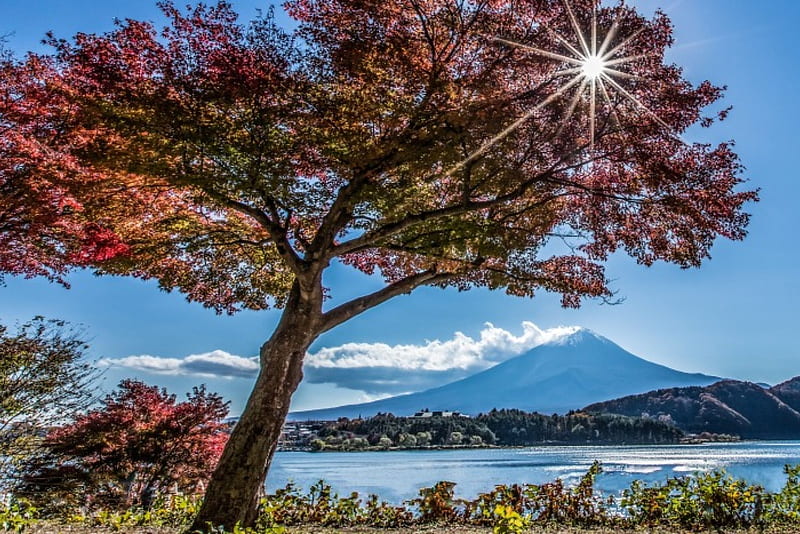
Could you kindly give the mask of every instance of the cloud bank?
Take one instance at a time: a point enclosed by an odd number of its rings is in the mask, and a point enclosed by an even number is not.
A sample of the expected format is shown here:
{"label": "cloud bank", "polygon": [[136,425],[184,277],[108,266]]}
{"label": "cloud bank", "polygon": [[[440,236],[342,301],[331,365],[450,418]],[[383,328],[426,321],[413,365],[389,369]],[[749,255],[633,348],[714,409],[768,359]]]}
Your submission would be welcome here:
{"label": "cloud bank", "polygon": [[246,378],[255,377],[259,368],[258,359],[237,356],[221,350],[216,350],[206,353],[191,355],[181,359],[175,358],[166,358],[148,355],[140,355],[130,356],[118,359],[104,359],[99,362],[101,365],[122,367],[134,370],[158,374],[175,375],[191,375],[207,377]]}
{"label": "cloud bank", "polygon": [[[477,339],[457,331],[449,341],[432,340],[419,345],[389,345],[381,343],[349,343],[334,347],[324,348],[307,356],[304,369],[305,380],[311,383],[331,383],[341,387],[363,391],[371,395],[385,395],[417,391],[433,387],[474,374],[527,351],[539,345],[553,341],[575,332],[578,327],[560,327],[544,330],[529,322],[522,322],[522,334],[517,335],[487,323]],[[233,355],[221,350],[216,350],[208,353],[190,355],[184,358],[164,358],[148,355],[129,356],[124,358],[102,360],[105,365],[122,367],[145,372],[174,375],[194,375],[208,377],[253,378],[258,370],[258,358]]]}

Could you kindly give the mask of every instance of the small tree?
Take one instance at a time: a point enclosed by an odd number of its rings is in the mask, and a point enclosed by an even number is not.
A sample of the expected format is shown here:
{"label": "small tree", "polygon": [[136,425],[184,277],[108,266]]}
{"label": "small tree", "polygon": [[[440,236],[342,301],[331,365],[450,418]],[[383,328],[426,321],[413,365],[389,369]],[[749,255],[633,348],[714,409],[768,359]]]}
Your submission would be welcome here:
{"label": "small tree", "polygon": [[226,426],[222,421],[228,412],[227,404],[216,394],[206,392],[204,386],[194,389],[184,402],[176,403],[176,397],[165,390],[133,380],[123,380],[116,391],[105,398],[101,407],[77,418],[74,422],[53,430],[45,439],[46,454],[30,463],[16,493],[45,506],[97,504],[110,507],[148,505],[155,493],[175,487],[183,491],[194,492],[209,478],[227,439]]}
{"label": "small tree", "polygon": [[91,400],[89,385],[96,374],[89,363],[82,360],[87,346],[79,337],[79,333],[60,320],[46,320],[40,316],[18,327],[16,333],[11,333],[6,326],[0,325],[0,483],[15,474],[17,464],[36,452],[42,437],[53,425],[63,423],[82,409],[86,408]]}

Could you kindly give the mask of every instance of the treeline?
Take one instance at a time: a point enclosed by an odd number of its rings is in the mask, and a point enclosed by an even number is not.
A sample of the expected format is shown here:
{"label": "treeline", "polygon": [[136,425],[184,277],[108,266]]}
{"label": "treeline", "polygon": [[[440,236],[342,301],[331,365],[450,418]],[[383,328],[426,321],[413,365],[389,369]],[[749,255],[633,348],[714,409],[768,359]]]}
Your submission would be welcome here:
{"label": "treeline", "polygon": [[499,445],[515,446],[532,445],[552,442],[573,444],[590,442],[595,443],[660,444],[678,442],[684,435],[681,430],[665,422],[649,418],[634,417],[611,414],[591,414],[583,412],[570,412],[565,415],[546,415],[521,411],[522,410],[494,410],[475,419],[486,425],[495,435]]}
{"label": "treeline", "polygon": [[573,411],[565,415],[548,415],[503,409],[489,412],[473,418],[461,416],[397,417],[391,414],[379,414],[371,418],[350,420],[345,418],[318,427],[313,434],[307,436],[305,445],[315,450],[359,450],[401,448],[419,448],[449,446],[473,447],[490,446],[526,446],[546,444],[583,444],[587,443],[610,444],[626,443],[633,444],[650,444],[677,443],[683,436],[682,430],[663,422],[654,419],[607,414],[599,415]]}

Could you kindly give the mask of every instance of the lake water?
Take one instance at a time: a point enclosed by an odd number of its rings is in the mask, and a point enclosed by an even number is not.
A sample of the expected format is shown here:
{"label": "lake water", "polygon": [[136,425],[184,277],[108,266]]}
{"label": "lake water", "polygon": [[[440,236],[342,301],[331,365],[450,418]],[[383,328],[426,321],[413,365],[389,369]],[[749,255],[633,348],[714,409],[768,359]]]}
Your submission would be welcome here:
{"label": "lake water", "polygon": [[629,486],[632,480],[659,481],[693,472],[724,468],[732,474],[777,492],[785,483],[784,464],[800,464],[800,441],[774,442],[770,441],[663,446],[602,446],[538,447],[519,449],[485,449],[332,453],[277,452],[267,482],[267,490],[273,491],[291,481],[305,489],[322,478],[342,496],[356,490],[364,496],[373,492],[389,502],[397,504],[417,496],[419,488],[431,486],[442,479],[456,482],[456,496],[472,498],[498,484],[525,483],[541,483],[560,478],[568,483],[575,483],[595,459],[603,463],[604,473],[597,478],[596,487],[606,494],[616,493]]}

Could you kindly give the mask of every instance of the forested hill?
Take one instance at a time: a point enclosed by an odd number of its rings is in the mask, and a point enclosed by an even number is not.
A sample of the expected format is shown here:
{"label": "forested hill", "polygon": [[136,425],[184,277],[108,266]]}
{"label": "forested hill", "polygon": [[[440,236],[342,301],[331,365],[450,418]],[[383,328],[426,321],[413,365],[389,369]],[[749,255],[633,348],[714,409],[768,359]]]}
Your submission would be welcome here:
{"label": "forested hill", "polygon": [[585,411],[596,413],[612,413],[633,416],[647,416],[671,422],[686,432],[693,433],[707,432],[737,435],[743,438],[776,439],[799,439],[800,433],[800,378],[796,378],[768,389],[754,383],[731,380],[724,380],[706,387],[684,387],[663,389],[594,404],[586,407]]}
{"label": "forested hill", "polygon": [[788,405],[799,412],[800,412],[800,375],[770,388],[769,391]]}
{"label": "forested hill", "polygon": [[390,414],[382,414],[366,419],[345,419],[320,425],[311,436],[306,435],[304,443],[294,443],[293,446],[310,446],[318,450],[358,450],[373,447],[383,448],[398,447],[407,448],[437,446],[480,446],[484,445],[507,446],[553,444],[643,444],[676,443],[684,434],[675,427],[656,420],[615,415],[592,415],[580,412],[551,416],[506,409],[493,411],[473,418],[461,416],[439,417],[396,417]]}

